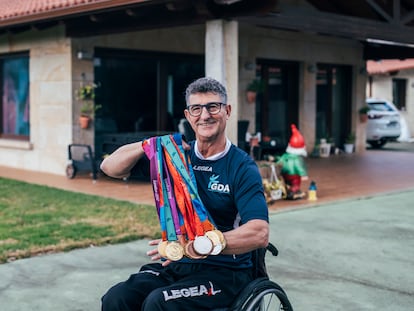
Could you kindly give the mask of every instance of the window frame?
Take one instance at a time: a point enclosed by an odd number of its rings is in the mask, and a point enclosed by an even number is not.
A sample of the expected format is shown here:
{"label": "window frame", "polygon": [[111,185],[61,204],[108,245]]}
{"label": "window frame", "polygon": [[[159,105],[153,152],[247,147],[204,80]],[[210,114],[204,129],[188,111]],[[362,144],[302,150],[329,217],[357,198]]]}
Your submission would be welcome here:
{"label": "window frame", "polygon": [[[16,140],[21,141],[30,141],[30,55],[29,51],[20,51],[20,52],[0,54],[0,139]],[[29,135],[21,135],[15,134],[3,133],[3,96],[4,92],[3,88],[4,82],[4,64],[5,60],[9,60],[15,58],[26,58],[28,62],[27,68],[28,76],[27,82],[28,92],[27,97],[28,95],[29,115],[28,125],[29,127]]]}
{"label": "window frame", "polygon": [[406,109],[407,89],[408,80],[404,78],[393,78],[392,81],[392,91],[393,103],[397,108],[398,110],[403,111]]}

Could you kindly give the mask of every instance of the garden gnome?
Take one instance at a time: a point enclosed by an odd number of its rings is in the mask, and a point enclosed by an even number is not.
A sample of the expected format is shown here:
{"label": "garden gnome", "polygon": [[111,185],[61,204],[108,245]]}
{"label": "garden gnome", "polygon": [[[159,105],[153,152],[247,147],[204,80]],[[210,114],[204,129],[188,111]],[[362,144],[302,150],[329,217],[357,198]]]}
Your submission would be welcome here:
{"label": "garden gnome", "polygon": [[308,179],[306,165],[304,159],[307,155],[304,139],[299,131],[293,123],[291,126],[292,135],[291,137],[285,153],[277,160],[277,165],[281,166],[281,173],[284,179],[285,183],[287,187],[287,199],[294,200],[298,199],[302,199],[305,195],[305,193],[301,191],[301,182]]}

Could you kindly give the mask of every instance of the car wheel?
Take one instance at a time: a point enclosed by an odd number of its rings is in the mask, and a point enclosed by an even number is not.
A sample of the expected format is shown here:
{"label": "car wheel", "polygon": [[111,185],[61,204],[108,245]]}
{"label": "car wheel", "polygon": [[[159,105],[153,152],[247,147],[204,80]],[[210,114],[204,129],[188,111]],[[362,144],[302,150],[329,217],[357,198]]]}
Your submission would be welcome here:
{"label": "car wheel", "polygon": [[371,141],[367,142],[371,145],[372,148],[377,149],[382,148],[386,143],[386,141],[384,140],[380,140],[376,141]]}

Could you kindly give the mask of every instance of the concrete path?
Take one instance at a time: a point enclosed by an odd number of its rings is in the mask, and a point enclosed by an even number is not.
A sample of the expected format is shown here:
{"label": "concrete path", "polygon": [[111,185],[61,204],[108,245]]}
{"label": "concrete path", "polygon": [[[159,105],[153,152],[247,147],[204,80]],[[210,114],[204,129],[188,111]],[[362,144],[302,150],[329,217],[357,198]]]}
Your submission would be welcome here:
{"label": "concrete path", "polygon": [[405,311],[414,310],[414,191],[410,191],[336,203],[321,206],[276,214],[271,218],[272,238],[281,252],[278,257],[268,258],[267,264],[273,279],[282,285],[286,289],[295,310],[339,310],[382,310]]}
{"label": "concrete path", "polygon": [[[379,310],[412,311],[414,304],[414,190],[354,200],[349,200],[312,207],[282,210],[271,214],[271,239],[281,251],[278,257],[268,257],[267,264],[272,279],[284,287],[296,311],[301,310]],[[147,241],[142,240],[130,243],[76,250],[67,253],[51,254],[0,265],[0,311],[85,311],[100,310],[100,297],[112,284],[125,279],[146,261]]]}

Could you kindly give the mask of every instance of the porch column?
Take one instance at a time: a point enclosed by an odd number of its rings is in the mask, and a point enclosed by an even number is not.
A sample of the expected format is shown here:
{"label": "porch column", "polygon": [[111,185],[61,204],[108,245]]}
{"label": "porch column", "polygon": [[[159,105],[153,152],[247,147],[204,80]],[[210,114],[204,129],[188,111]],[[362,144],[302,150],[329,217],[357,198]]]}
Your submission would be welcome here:
{"label": "porch column", "polygon": [[316,128],[317,124],[316,119],[317,102],[316,95],[316,86],[317,64],[313,62],[303,62],[301,68],[301,78],[303,86],[300,93],[299,108],[299,127],[301,132],[304,137],[308,154],[311,153],[315,145],[319,143],[316,136]]}
{"label": "porch column", "polygon": [[355,149],[356,154],[362,154],[366,152],[366,129],[367,123],[361,123],[359,120],[359,116],[358,111],[361,106],[365,105],[366,91],[367,79],[367,75],[365,72],[361,72],[361,68],[364,68],[365,64],[353,65],[353,71],[352,80],[354,84],[352,88],[354,89],[352,101],[352,120],[351,129],[356,134]]}
{"label": "porch column", "polygon": [[205,49],[205,68],[206,76],[216,79],[225,85],[228,93],[228,103],[232,105],[232,111],[231,116],[228,122],[227,131],[228,138],[235,144],[237,144],[237,130],[238,110],[239,106],[238,99],[238,23],[235,21],[215,20],[206,22]]}

